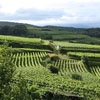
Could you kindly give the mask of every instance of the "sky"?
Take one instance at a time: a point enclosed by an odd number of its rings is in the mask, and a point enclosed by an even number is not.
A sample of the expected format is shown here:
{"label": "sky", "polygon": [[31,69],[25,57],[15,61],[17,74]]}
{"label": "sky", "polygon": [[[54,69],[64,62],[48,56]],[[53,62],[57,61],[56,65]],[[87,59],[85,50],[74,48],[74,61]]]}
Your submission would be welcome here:
{"label": "sky", "polygon": [[48,25],[59,25],[63,26],[77,24],[79,25],[92,24],[96,25],[95,24],[99,25],[100,19],[100,0],[0,0],[0,21],[7,21],[25,23],[41,26]]}

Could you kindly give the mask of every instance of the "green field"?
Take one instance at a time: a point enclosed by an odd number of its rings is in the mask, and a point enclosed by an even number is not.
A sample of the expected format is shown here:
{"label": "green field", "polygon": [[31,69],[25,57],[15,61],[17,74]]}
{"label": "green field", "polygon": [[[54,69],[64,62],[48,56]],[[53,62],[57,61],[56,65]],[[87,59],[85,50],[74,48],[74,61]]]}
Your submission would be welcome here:
{"label": "green field", "polygon": [[[68,28],[64,27],[66,28],[62,27],[56,27],[50,26],[52,27],[47,26],[49,27],[28,27],[28,29],[30,33],[28,36],[31,37],[41,37],[43,39],[47,39],[57,41],[67,41],[77,43],[93,44],[100,44],[100,40],[97,35],[95,38],[95,34],[92,33],[93,36],[88,35],[88,32],[86,35],[85,32],[86,32],[85,29],[80,29]],[[99,36],[99,33],[98,34]]]}
{"label": "green field", "polygon": [[[63,91],[63,92],[67,91],[66,92],[78,95],[81,97],[84,97],[85,94],[88,97],[89,94],[92,99],[93,94],[96,99],[95,94],[96,96],[95,92],[98,93],[99,93],[98,89],[96,89],[96,86],[97,84],[99,87],[99,82],[100,74],[99,69],[100,71],[100,67],[97,68],[95,72],[93,71],[95,70],[94,68],[90,69],[94,72],[90,73],[87,67],[81,61],[68,59],[66,60],[58,60],[53,62],[55,66],[59,68],[58,76],[57,74],[52,74],[49,70],[41,65],[42,60],[44,59],[41,59],[47,55],[47,53],[45,52],[36,52],[38,53],[30,52],[32,53],[26,52],[28,53],[21,53],[13,54],[12,57],[12,61],[16,66],[16,71],[18,72],[22,71],[22,75],[24,75],[25,79],[30,80],[36,85],[40,83],[42,84],[42,87],[40,88],[51,88],[59,90],[59,89]],[[75,74],[81,75],[83,80],[81,81],[73,79],[72,79],[71,75],[73,75],[73,74],[77,75]],[[88,87],[88,84],[89,84],[91,83],[92,88],[90,87]],[[88,93],[89,89],[88,91],[89,88],[91,88],[91,93]],[[90,78],[90,80],[87,79],[87,78],[88,74]],[[62,87],[65,86],[65,88]],[[84,91],[83,89],[84,86]],[[96,90],[94,91],[95,88]],[[43,85],[42,83],[43,81]],[[70,81],[70,85],[69,83]],[[94,84],[96,83],[96,85]],[[88,88],[87,90],[87,86]],[[52,76],[53,75],[53,78]],[[81,92],[78,92],[79,91]]]}
{"label": "green field", "polygon": [[80,48],[92,48],[90,49],[95,48],[99,48],[100,50],[100,45],[95,45],[87,44],[75,43],[71,43],[67,41],[54,41],[55,46],[56,45],[59,45],[63,47],[71,47],[75,48],[73,47]]}
{"label": "green field", "polygon": [[[99,100],[100,98],[100,49],[100,45],[96,45],[79,43],[71,43],[68,41],[56,41],[46,40],[39,38],[28,38],[12,36],[8,36],[0,35],[0,39],[1,45],[0,50],[1,58],[7,56],[6,53],[2,55],[2,51],[5,46],[3,43],[8,43],[9,47],[5,49],[10,49],[11,53],[8,58],[13,65],[15,69],[15,70],[12,76],[11,84],[10,84],[12,88],[11,93],[10,95],[12,99],[10,100]],[[67,39],[68,38],[70,40],[76,38],[75,36],[67,35],[69,36],[65,38]],[[60,49],[56,49],[56,45],[57,46],[60,45],[61,47]],[[61,38],[66,36],[59,37],[61,36],[59,34],[58,37],[59,38],[55,37],[56,39]],[[78,36],[77,39],[81,39],[82,36]],[[33,29],[39,31],[37,27]],[[29,27],[28,29],[32,30],[33,28]],[[3,58],[0,63],[1,64],[3,63],[2,62]],[[49,31],[49,34],[53,34],[52,32],[50,33]],[[2,68],[2,72],[5,71]],[[42,28],[42,32],[44,31]],[[82,37],[85,38],[85,36]]]}
{"label": "green field", "polygon": [[35,39],[31,38],[26,38],[22,37],[10,36],[0,35],[0,39],[1,41],[4,40],[11,42],[15,42],[28,43],[33,43],[37,44],[35,43],[40,44],[41,43],[41,39],[39,38],[33,38]]}
{"label": "green field", "polygon": [[69,52],[66,54],[76,56],[82,57],[80,56],[92,57],[97,58],[95,57],[99,58],[100,57],[100,53],[89,53],[77,52]]}

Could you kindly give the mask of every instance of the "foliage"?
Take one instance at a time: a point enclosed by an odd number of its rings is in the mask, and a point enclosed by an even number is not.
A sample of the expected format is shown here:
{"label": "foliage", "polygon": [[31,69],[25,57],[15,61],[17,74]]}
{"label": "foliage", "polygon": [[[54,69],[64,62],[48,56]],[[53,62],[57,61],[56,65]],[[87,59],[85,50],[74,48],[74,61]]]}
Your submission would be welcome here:
{"label": "foliage", "polygon": [[12,85],[11,90],[11,96],[10,94],[11,100],[31,100],[31,96],[28,91],[28,85],[26,80],[19,74],[17,78],[17,80],[12,79],[14,80],[13,81],[11,85]]}
{"label": "foliage", "polygon": [[19,53],[23,52],[21,53],[26,52],[45,52],[52,53],[54,51],[43,49],[37,49],[25,48],[12,48],[12,52],[14,53],[19,52]]}
{"label": "foliage", "polygon": [[51,61],[55,61],[61,59],[57,56],[53,56],[52,58],[51,56]]}
{"label": "foliage", "polygon": [[2,35],[7,35],[20,36],[25,36],[28,32],[27,27],[25,25],[19,24],[20,25],[10,26],[2,26],[0,32]]}
{"label": "foliage", "polygon": [[47,64],[51,63],[50,58],[48,55],[44,57],[43,58],[43,59],[41,63],[44,67],[47,67]]}
{"label": "foliage", "polygon": [[27,50],[28,48],[33,49],[39,49],[44,50],[42,49],[51,50],[53,49],[47,44],[43,43],[41,43],[41,39],[39,38],[28,38],[13,36],[8,36],[0,35],[0,44],[1,44],[6,40],[8,43],[9,41],[9,46],[13,47],[11,48],[17,48],[15,49],[19,48],[23,48],[25,51],[25,47]]}
{"label": "foliage", "polygon": [[[22,77],[23,75],[26,81],[27,79],[28,84],[33,85],[31,84],[37,85],[39,90],[37,91],[41,94],[40,90],[41,91],[42,90],[46,90],[53,89],[59,91],[57,90],[61,90],[62,91],[63,96],[64,95],[63,93],[67,93],[66,92],[71,94],[75,94],[82,97],[85,96],[86,96],[85,100],[89,100],[91,99],[96,100],[92,98],[99,98],[100,96],[99,92],[100,93],[99,89],[100,87],[99,82],[98,83],[95,81],[90,84],[90,83],[83,81],[75,80],[65,77],[55,74],[50,73],[50,72],[47,68],[40,66],[42,67],[36,66],[38,67],[29,67],[31,68],[26,67],[18,68],[17,70],[18,72],[22,71]],[[14,78],[17,79],[17,77]],[[53,94],[55,93],[54,91]],[[75,99],[70,99],[73,100]]]}
{"label": "foliage", "polygon": [[13,30],[12,33],[16,36],[22,36],[26,35],[28,31],[26,26],[24,25],[15,25],[12,30]]}
{"label": "foliage", "polygon": [[57,74],[58,73],[58,69],[54,66],[52,64],[49,68],[52,73],[56,73]]}
{"label": "foliage", "polygon": [[58,73],[58,68],[53,65],[52,61],[54,61],[58,59],[59,59],[59,58],[55,56],[53,57],[46,56],[45,58],[44,56],[42,63],[41,64],[47,68],[53,73]]}
{"label": "foliage", "polygon": [[[100,68],[98,64],[93,62],[89,61],[88,66],[85,66],[88,64],[83,64],[87,62],[87,57],[81,57],[82,61],[80,60],[73,59],[69,58],[69,56],[65,59],[60,57],[60,58],[56,56],[50,57],[48,55],[48,50],[42,50],[42,48],[39,52],[38,49],[34,50],[29,48],[17,48],[9,49],[7,46],[3,45],[1,50],[0,53],[1,57],[0,61],[1,65],[0,65],[3,70],[0,69],[0,76],[2,76],[2,80],[0,80],[0,84],[2,87],[0,91],[0,98],[2,100],[49,100],[47,99],[54,100],[62,100],[60,99],[67,100],[65,99],[72,100],[76,100],[80,99],[81,100],[81,98],[87,100],[95,100],[100,97]],[[65,48],[71,47],[71,49],[77,49],[83,50],[82,54],[78,52],[77,54],[82,56],[84,53],[83,54],[84,49],[89,50],[87,51],[94,49],[98,51],[99,51],[100,46],[98,45],[89,45],[76,43],[62,42],[57,42],[58,44],[62,43],[60,44],[66,47]],[[22,43],[21,45],[25,44],[26,45],[31,44],[35,44],[36,48],[41,45],[41,38],[39,41],[37,40],[26,38],[22,38],[16,37],[14,38],[10,36],[6,38],[8,41],[13,42],[17,41],[18,43]],[[99,56],[98,52],[97,55],[93,53],[87,53],[86,55],[89,57],[94,57],[94,55]],[[47,32],[47,33],[44,34],[53,34],[52,30],[48,31],[49,30],[42,30],[42,32]],[[9,55],[10,51],[11,51],[14,50],[16,51]],[[64,34],[66,34],[71,38],[73,37],[68,35],[68,33],[64,32]],[[5,37],[1,36],[1,40],[5,39]],[[56,33],[57,31],[53,32],[60,35],[60,33]],[[46,45],[42,45],[44,49]],[[38,30],[36,27],[34,30]],[[15,72],[14,72],[14,68],[16,68]],[[95,62],[96,59],[93,58]],[[15,65],[12,64],[13,61]],[[8,71],[10,72],[8,74],[7,70]],[[5,65],[7,66],[9,67],[5,67]],[[39,36],[40,35],[36,36],[39,37]],[[22,50],[21,51],[21,52],[18,51]],[[97,60],[100,61],[100,59]],[[72,32],[71,35],[73,34]],[[7,48],[7,53],[6,51]],[[4,70],[7,69],[6,71]],[[56,74],[53,73],[58,73]]]}
{"label": "foliage", "polygon": [[70,47],[75,48],[73,47],[80,48],[89,48],[93,49],[94,48],[99,49],[100,47],[100,45],[94,45],[82,43],[71,43],[67,41],[55,41],[54,44],[59,45],[63,47]]}
{"label": "foliage", "polygon": [[19,42],[24,43],[31,43],[40,44],[41,43],[41,39],[39,38],[27,38],[15,36],[10,36],[6,35],[8,36],[2,35],[0,35],[0,39],[1,41],[4,40],[11,42],[14,42],[21,43]]}
{"label": "foliage", "polygon": [[[98,37],[100,37],[100,28],[96,28],[84,29],[77,28],[65,27],[58,27],[54,26],[44,27],[38,27],[34,26],[28,27],[25,26],[29,26],[31,25],[18,24],[14,24],[10,25],[9,23],[4,24],[2,23],[3,24],[1,28],[0,26],[0,34],[2,35],[6,35],[21,36],[27,37],[38,38],[46,39],[51,40],[55,40],[66,41],[66,40],[75,43],[73,42],[81,43],[96,44],[100,44],[100,41]],[[4,25],[8,25],[9,26],[4,26]]]}
{"label": "foliage", "polygon": [[11,27],[9,26],[4,26],[2,27],[0,32],[3,34],[8,35],[10,35],[9,31],[10,33],[11,31]]}
{"label": "foliage", "polygon": [[81,60],[82,62],[88,66],[88,60],[89,62],[88,57],[84,56],[83,56],[82,55]]}
{"label": "foliage", "polygon": [[2,49],[0,52],[0,100],[8,100],[9,96],[9,93],[11,89],[11,86],[10,86],[12,79],[14,70],[15,70],[14,64],[12,63],[11,62],[11,57],[10,56],[11,52],[11,48],[8,48],[8,45],[6,41],[4,45],[3,43],[2,47],[1,45]]}
{"label": "foliage", "polygon": [[[34,52],[36,53],[20,53],[14,54],[13,58],[15,58],[14,63],[18,65],[17,66],[16,73],[21,71],[22,72],[21,76],[23,76],[26,81],[27,79],[27,83],[29,87],[27,87],[31,97],[33,98],[37,98],[37,97],[37,94],[40,99],[46,96],[48,98],[49,96],[47,91],[47,94],[44,94],[44,92],[40,90],[47,90],[51,88],[59,90],[60,88],[63,91],[67,91],[69,93],[75,94],[81,96],[86,96],[86,99],[84,100],[87,100],[91,98],[99,98],[99,85],[100,81],[97,77],[93,75],[88,72],[88,69],[85,68],[87,67],[83,65],[83,63],[76,60],[70,60],[70,59],[65,60],[57,59],[53,61],[56,63],[51,62],[50,59],[50,58],[46,61],[48,62],[46,66],[47,67],[43,67],[40,62],[42,61],[42,57],[44,58],[45,56],[45,59],[49,57],[47,56],[46,58],[46,54],[42,52],[43,53]],[[51,72],[49,68],[52,66],[58,69],[59,69],[58,74],[51,73]],[[36,92],[31,92],[31,86],[35,87],[33,86],[35,85],[36,87],[35,91]],[[15,79],[16,81],[18,77],[16,75]],[[67,75],[67,74],[69,70],[70,75]],[[91,85],[89,88],[89,84],[91,83]],[[54,95],[55,92],[53,92],[53,96]],[[33,57],[34,61],[32,59]],[[54,65],[54,66],[52,65],[53,63]],[[61,95],[57,96],[59,97]],[[73,78],[74,76],[74,80]],[[37,93],[35,94],[33,93]],[[55,97],[51,97],[53,98]],[[73,100],[72,98],[71,100]],[[60,76],[61,75],[63,76]],[[55,96],[58,99],[57,97]]]}
{"label": "foliage", "polygon": [[90,48],[78,47],[64,47],[59,51],[64,54],[65,54],[69,52],[76,52],[89,53],[100,53],[100,49],[98,48]]}
{"label": "foliage", "polygon": [[81,76],[77,74],[72,74],[72,79],[78,80],[82,81],[83,80]]}
{"label": "foliage", "polygon": [[100,53],[93,53],[81,52],[68,52],[67,54],[71,56],[75,56],[82,57],[83,55],[84,59],[86,57],[92,58],[91,57],[97,58],[95,57],[100,57]]}

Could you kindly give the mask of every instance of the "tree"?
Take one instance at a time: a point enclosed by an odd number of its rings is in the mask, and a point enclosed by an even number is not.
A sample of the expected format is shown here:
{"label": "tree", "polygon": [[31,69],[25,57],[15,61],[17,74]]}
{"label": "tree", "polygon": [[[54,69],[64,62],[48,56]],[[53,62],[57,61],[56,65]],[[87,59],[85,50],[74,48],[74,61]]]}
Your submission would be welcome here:
{"label": "tree", "polygon": [[3,26],[0,31],[1,34],[5,35],[9,35],[10,33],[10,28],[12,27],[8,26]]}
{"label": "tree", "polygon": [[12,62],[11,64],[11,57],[10,56],[11,52],[11,48],[9,48],[7,42],[6,42],[1,46],[0,55],[0,100],[10,100],[8,99],[9,97],[9,93],[11,92],[9,92],[11,89],[10,85],[13,75],[13,73],[15,69],[13,68],[15,68],[13,64]]}
{"label": "tree", "polygon": [[28,31],[26,26],[24,25],[17,25],[13,27],[13,35],[18,36],[25,36],[26,35]]}

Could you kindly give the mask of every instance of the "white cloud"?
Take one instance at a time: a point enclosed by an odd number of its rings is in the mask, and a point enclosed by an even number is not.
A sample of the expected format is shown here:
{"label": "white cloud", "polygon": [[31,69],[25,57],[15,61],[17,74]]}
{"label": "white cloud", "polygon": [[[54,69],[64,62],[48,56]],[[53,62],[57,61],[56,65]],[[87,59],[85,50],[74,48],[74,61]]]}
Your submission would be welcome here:
{"label": "white cloud", "polygon": [[23,8],[34,8],[42,10],[46,10],[49,9],[47,10],[53,9],[57,9],[64,8],[66,5],[67,4],[69,3],[69,0],[68,1],[66,0],[0,0],[0,5],[1,3],[2,9],[0,11],[6,13],[15,13],[18,9]]}
{"label": "white cloud", "polygon": [[75,0],[78,2],[84,2],[82,3],[87,2],[85,3],[92,2],[100,2],[100,0]]}
{"label": "white cloud", "polygon": [[[7,20],[20,22],[33,24],[37,25],[56,24],[67,24],[74,23],[91,22],[96,22],[100,21],[100,16],[99,12],[100,6],[100,0],[0,0],[0,20]],[[38,13],[33,11],[33,12],[28,9],[38,11]],[[24,10],[23,12],[19,13],[22,9]],[[50,11],[51,15],[47,13],[49,13]],[[64,13],[59,13],[59,12],[63,12]],[[9,19],[13,18],[12,19],[12,20]],[[54,11],[56,12],[53,12]]]}

